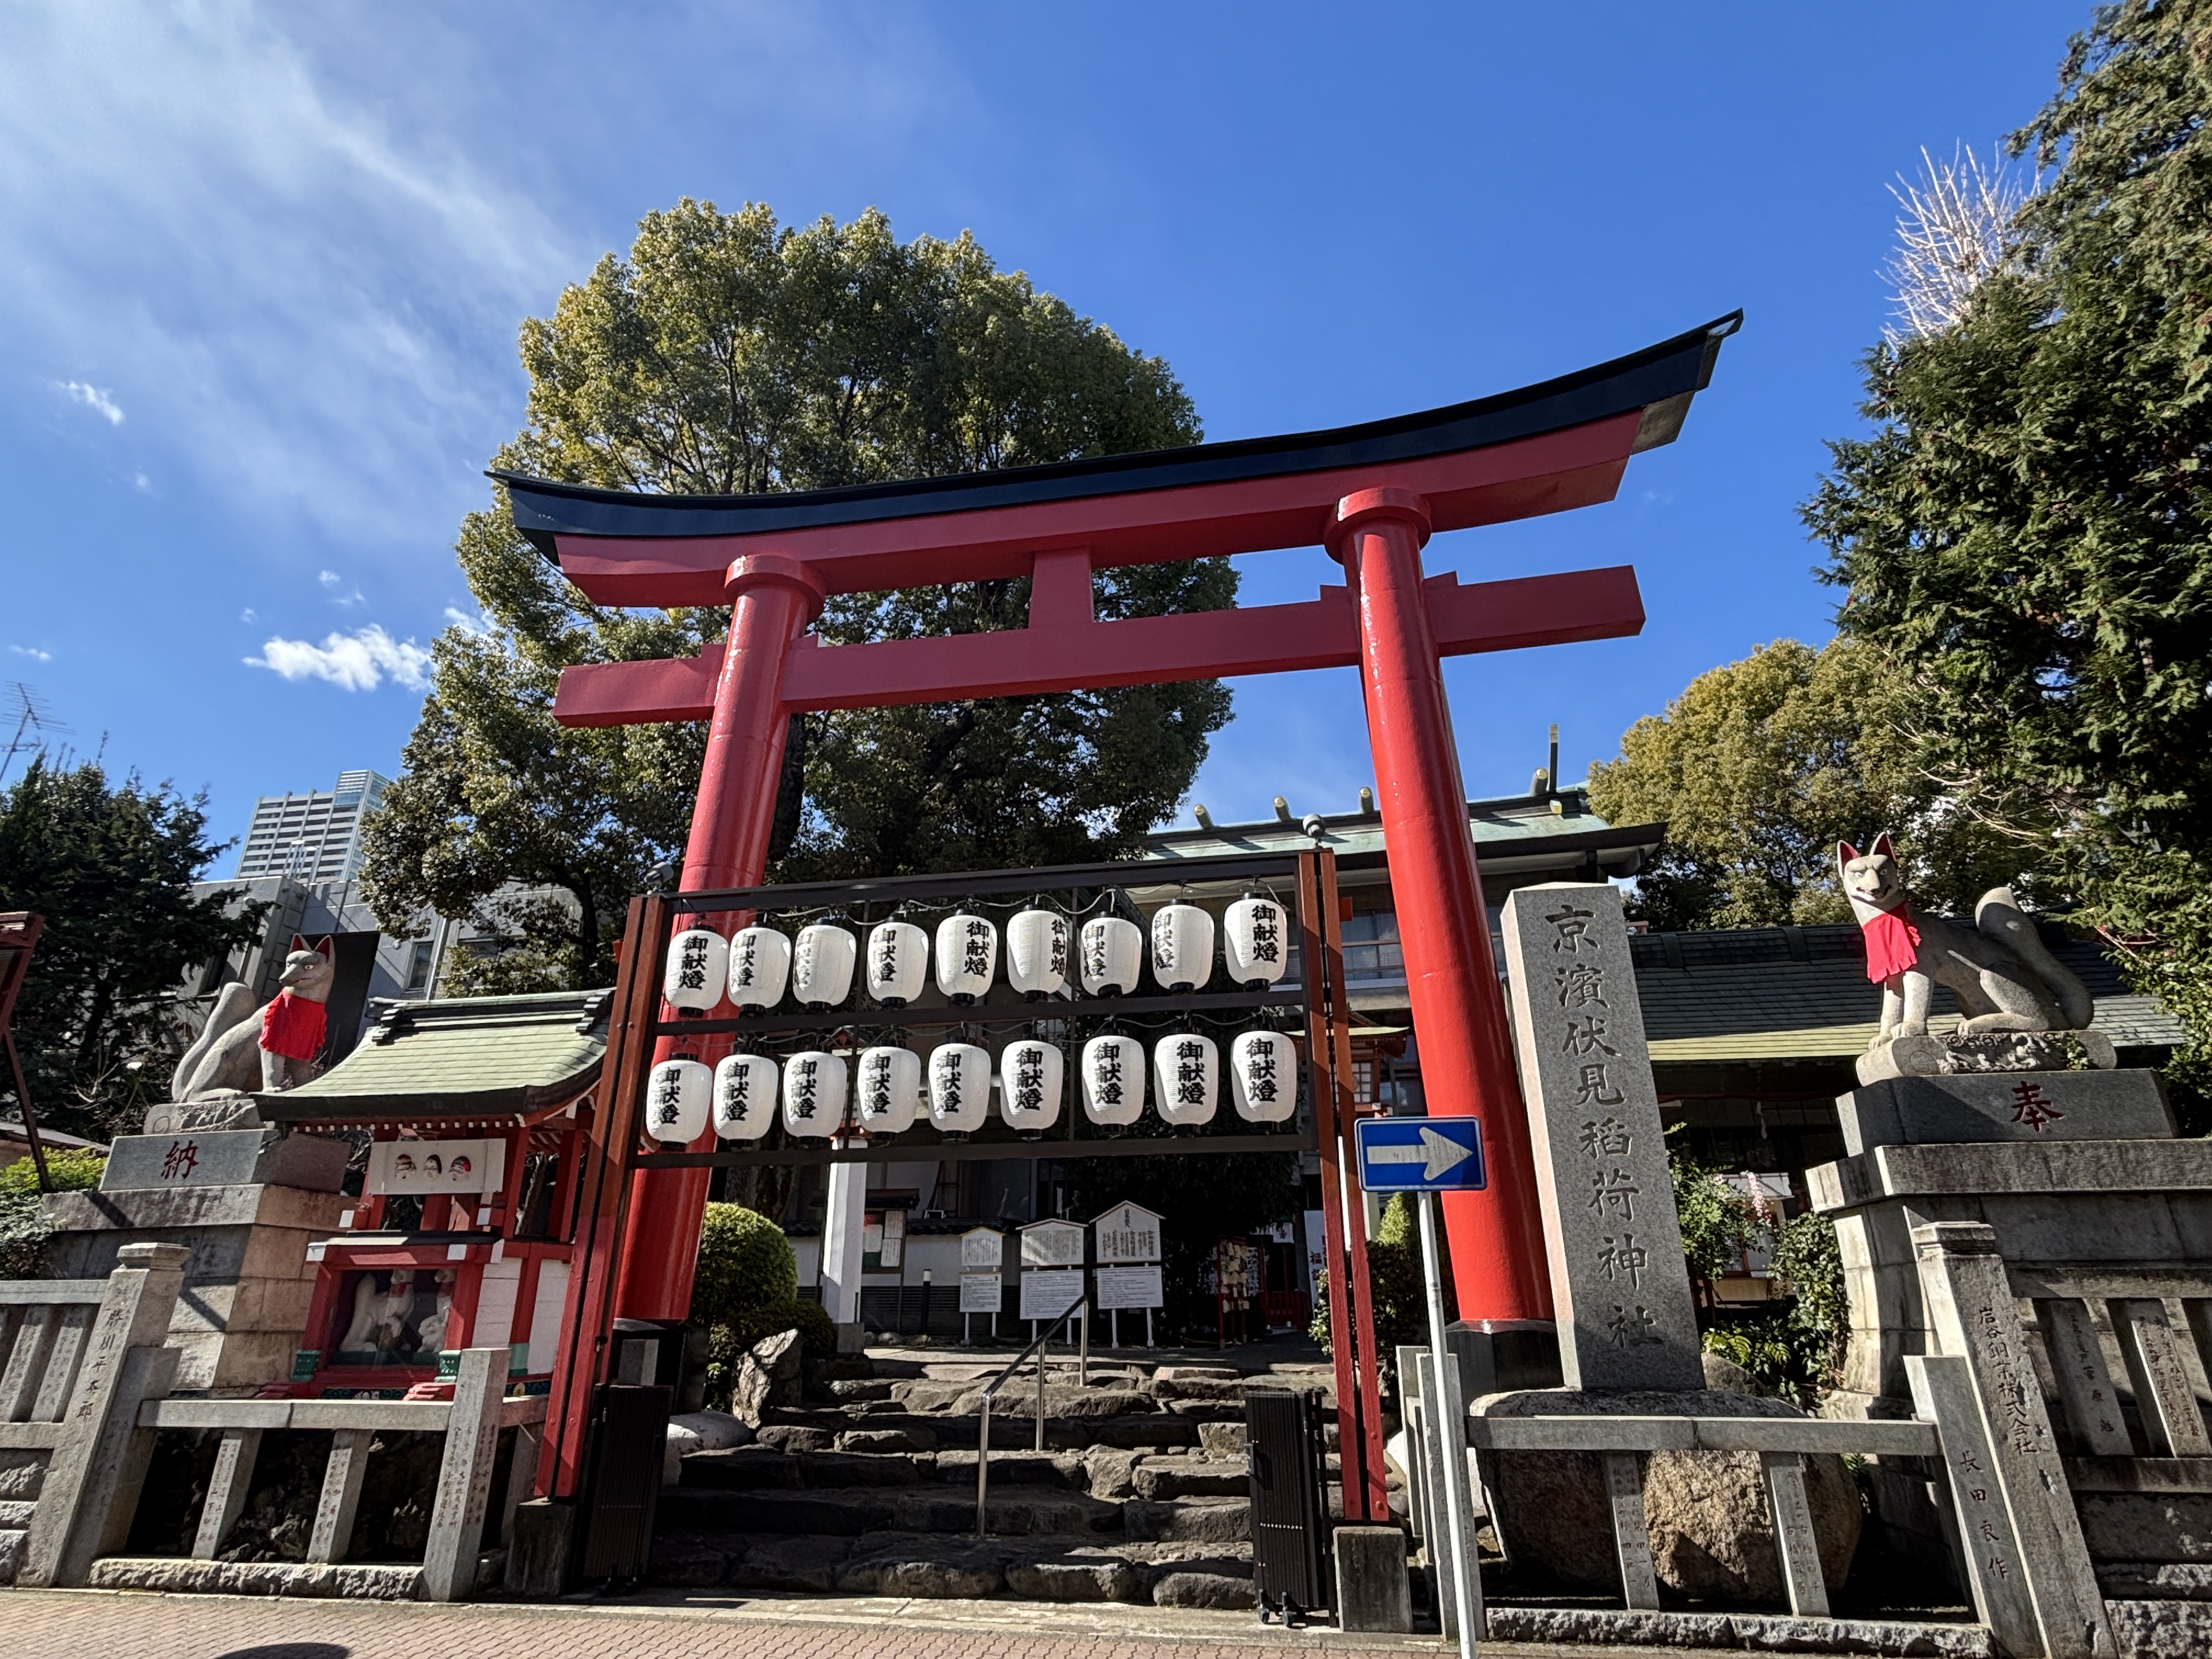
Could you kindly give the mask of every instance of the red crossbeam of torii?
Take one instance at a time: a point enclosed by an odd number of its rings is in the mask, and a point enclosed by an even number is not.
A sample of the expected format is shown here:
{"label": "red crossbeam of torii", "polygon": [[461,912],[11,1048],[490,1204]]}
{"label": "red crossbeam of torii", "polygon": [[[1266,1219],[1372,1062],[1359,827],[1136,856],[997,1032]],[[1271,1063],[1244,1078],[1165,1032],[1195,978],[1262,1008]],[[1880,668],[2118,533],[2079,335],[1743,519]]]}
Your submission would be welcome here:
{"label": "red crossbeam of torii", "polygon": [[[1510,520],[1611,500],[1632,455],[1673,440],[1740,313],[1629,356],[1516,392],[1360,427],[988,473],[763,497],[641,496],[501,474],[518,526],[598,605],[732,606],[729,645],[694,659],[586,665],[563,671],[554,713],[574,726],[706,719],[712,724],[681,884],[689,891],[744,887],[762,879],[789,714],[1357,665],[1360,672],[1428,1111],[1483,1118],[1492,1188],[1444,1200],[1462,1317],[1502,1322],[1547,1319],[1551,1306],[1529,1152],[1439,665],[1441,656],[1634,635],[1644,617],[1627,567],[1462,586],[1451,574],[1424,579],[1419,550],[1433,532]],[[1316,544],[1343,563],[1348,582],[1304,603],[1108,622],[1094,618],[1091,574],[1103,568]],[[1033,580],[1027,629],[827,647],[805,633],[828,594],[1024,576]],[[623,1316],[684,1317],[708,1174],[690,1170],[640,1172],[616,1301]]]}

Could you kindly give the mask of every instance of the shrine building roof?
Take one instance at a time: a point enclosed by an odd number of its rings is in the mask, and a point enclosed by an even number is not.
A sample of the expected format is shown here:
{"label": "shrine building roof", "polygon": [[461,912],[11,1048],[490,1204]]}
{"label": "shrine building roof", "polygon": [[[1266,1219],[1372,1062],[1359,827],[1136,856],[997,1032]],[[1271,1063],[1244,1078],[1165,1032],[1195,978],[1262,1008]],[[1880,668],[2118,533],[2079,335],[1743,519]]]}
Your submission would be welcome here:
{"label": "shrine building roof", "polygon": [[289,1090],[256,1097],[264,1118],[301,1122],[462,1121],[527,1116],[564,1104],[595,1085],[606,1047],[608,991],[592,991],[404,1001],[375,1000],[366,1036],[352,1052],[319,1079]]}

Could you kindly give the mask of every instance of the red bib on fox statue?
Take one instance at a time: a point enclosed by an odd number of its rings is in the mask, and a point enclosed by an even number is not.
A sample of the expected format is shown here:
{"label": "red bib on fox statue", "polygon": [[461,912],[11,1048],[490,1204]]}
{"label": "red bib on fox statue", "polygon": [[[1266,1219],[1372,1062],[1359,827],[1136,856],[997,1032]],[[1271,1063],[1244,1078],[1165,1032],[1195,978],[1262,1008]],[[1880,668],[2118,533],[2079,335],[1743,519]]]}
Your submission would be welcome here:
{"label": "red bib on fox statue", "polygon": [[267,1052],[298,1060],[311,1060],[319,1054],[325,1042],[327,1013],[325,1003],[302,996],[289,988],[282,990],[263,1011],[260,1047]]}
{"label": "red bib on fox statue", "polygon": [[1867,955],[1867,973],[1869,980],[1878,984],[1915,966],[1922,935],[1899,910],[1885,910],[1862,922]]}

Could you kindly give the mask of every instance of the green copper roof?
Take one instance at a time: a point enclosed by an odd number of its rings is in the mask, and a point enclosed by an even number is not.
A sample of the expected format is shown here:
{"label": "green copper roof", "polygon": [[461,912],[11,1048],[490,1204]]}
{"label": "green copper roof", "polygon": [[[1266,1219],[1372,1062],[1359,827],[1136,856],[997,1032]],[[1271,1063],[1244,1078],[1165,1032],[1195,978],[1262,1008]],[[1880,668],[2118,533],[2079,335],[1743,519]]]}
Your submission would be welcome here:
{"label": "green copper roof", "polygon": [[321,1078],[289,1091],[257,1097],[264,1115],[274,1121],[329,1121],[378,1119],[461,1118],[525,1115],[563,1103],[597,1079],[606,1042],[605,1005],[610,994],[601,991],[371,1003],[372,1024],[356,1048]]}
{"label": "green copper roof", "polygon": [[[1590,811],[1583,787],[1571,785],[1556,793],[1468,802],[1469,828],[1486,872],[1507,872],[1524,867],[1569,867],[1595,854],[1606,875],[1631,875],[1662,838],[1663,824],[1614,827]],[[1146,840],[1141,857],[1163,860],[1258,852],[1299,852],[1328,846],[1343,860],[1371,860],[1379,863],[1384,850],[1383,824],[1378,811],[1299,815],[1285,805],[1272,818],[1243,823],[1208,823],[1156,833]]]}
{"label": "green copper roof", "polygon": [[[1856,925],[1644,935],[1632,939],[1638,989],[1655,1062],[1841,1059],[1864,1052],[1878,1029],[1881,990],[1865,976],[1863,946]],[[2054,953],[2082,980],[2095,999],[2094,1026],[2121,1048],[2173,1046],[2185,1040],[2180,1024],[2157,1000],[2130,992],[2104,951],[2092,943],[2054,944]],[[1940,1032],[1955,1028],[1959,1016],[1949,992],[1938,988],[1929,1029]]]}

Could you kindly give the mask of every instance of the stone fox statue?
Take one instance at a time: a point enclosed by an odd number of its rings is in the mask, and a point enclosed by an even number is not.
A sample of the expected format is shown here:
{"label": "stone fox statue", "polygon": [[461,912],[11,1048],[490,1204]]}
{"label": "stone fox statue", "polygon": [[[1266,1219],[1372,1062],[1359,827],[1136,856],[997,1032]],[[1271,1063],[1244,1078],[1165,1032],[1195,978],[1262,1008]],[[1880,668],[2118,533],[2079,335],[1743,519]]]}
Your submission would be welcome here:
{"label": "stone fox statue", "polygon": [[[280,1089],[309,1079],[315,1073],[312,1057],[321,1047],[323,1007],[332,988],[335,972],[332,956],[321,950],[294,949],[287,957],[277,996],[257,1020],[252,991],[236,982],[225,986],[199,1038],[179,1060],[173,1077],[171,1097],[178,1102],[188,1102],[222,1090],[240,1092]],[[277,1046],[271,1045],[272,1024]]]}
{"label": "stone fox statue", "polygon": [[1962,1015],[1960,1032],[2050,1032],[2087,1029],[2094,1014],[2093,999],[2080,980],[2053,958],[2008,886],[1991,889],[1978,902],[1973,928],[1920,908],[1907,894],[1889,835],[1884,832],[1864,854],[1846,842],[1838,844],[1840,881],[1866,938],[1869,978],[1885,986],[1878,1046],[1900,1036],[1925,1036],[1933,989],[1939,983],[1952,989]]}

